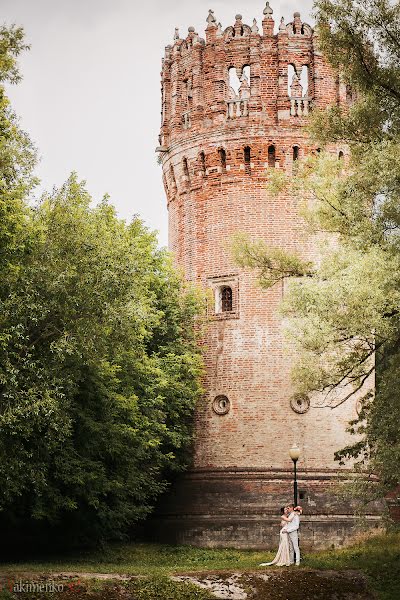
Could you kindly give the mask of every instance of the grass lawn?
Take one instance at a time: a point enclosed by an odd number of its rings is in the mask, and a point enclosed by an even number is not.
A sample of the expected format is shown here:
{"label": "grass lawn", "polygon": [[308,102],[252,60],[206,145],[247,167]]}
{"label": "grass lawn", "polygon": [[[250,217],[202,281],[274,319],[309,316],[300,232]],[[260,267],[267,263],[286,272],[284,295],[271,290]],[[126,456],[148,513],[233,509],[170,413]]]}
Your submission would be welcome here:
{"label": "grass lawn", "polygon": [[[0,575],[24,573],[56,573],[68,571],[102,573],[120,573],[132,575],[144,575],[163,579],[166,575],[187,573],[225,571],[253,572],[259,570],[258,564],[273,558],[273,552],[246,551],[227,549],[206,549],[184,546],[171,546],[152,544],[131,544],[111,544],[105,550],[85,553],[78,556],[47,560],[43,559],[26,563],[4,563],[0,565]],[[378,597],[387,600],[400,599],[400,533],[393,533],[369,538],[349,548],[305,554],[301,568],[324,570],[359,570],[368,577],[371,588],[378,593]]]}

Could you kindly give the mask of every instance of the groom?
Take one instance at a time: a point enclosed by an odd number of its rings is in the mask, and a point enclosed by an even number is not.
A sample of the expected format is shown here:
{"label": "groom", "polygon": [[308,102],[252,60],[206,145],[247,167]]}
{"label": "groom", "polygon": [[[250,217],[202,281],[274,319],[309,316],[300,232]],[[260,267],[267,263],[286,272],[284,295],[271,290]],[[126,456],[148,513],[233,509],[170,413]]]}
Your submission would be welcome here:
{"label": "groom", "polygon": [[300,564],[300,554],[298,536],[298,531],[300,523],[299,513],[294,510],[294,504],[287,505],[289,522],[285,526],[282,530],[288,532],[289,541],[290,563],[293,564],[296,557],[296,565],[299,566]]}

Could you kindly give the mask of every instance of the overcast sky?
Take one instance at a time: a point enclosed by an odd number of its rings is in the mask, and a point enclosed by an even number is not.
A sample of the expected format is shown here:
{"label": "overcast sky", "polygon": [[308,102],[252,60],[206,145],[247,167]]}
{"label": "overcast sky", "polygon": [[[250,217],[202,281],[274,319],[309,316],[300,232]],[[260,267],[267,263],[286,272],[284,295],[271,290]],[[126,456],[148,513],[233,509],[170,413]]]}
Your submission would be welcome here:
{"label": "overcast sky", "polygon": [[[24,27],[31,50],[20,58],[23,83],[8,88],[8,93],[25,129],[38,147],[40,158],[38,173],[44,189],[60,186],[72,170],[77,171],[79,177],[86,180],[88,189],[96,201],[108,192],[120,216],[128,219],[134,214],[139,214],[150,228],[158,230],[161,245],[167,244],[167,210],[161,179],[161,167],[157,165],[155,151],[160,123],[160,68],[165,45],[172,43],[174,28],[179,26],[181,38],[187,35],[187,27],[193,25],[203,38],[208,9],[212,8],[224,28],[234,23],[235,14],[242,13],[244,22],[251,25],[254,16],[260,25],[265,1],[258,0],[0,0],[1,20],[9,25],[15,23]],[[299,10],[304,21],[310,22],[312,0],[272,1],[276,30],[281,16],[290,21],[294,11]]]}

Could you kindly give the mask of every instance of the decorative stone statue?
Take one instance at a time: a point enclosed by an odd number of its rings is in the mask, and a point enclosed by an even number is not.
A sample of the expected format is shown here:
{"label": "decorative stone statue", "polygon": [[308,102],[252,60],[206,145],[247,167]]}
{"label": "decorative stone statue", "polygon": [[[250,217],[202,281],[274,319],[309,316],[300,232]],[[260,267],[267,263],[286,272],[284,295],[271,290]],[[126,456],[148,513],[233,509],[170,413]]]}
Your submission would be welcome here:
{"label": "decorative stone statue", "polygon": [[240,78],[239,97],[242,99],[248,99],[250,96],[250,86],[246,74],[243,72]]}
{"label": "decorative stone statue", "polygon": [[298,77],[296,73],[293,74],[292,82],[290,88],[291,97],[296,98],[302,98],[303,94],[303,86],[302,86]]}

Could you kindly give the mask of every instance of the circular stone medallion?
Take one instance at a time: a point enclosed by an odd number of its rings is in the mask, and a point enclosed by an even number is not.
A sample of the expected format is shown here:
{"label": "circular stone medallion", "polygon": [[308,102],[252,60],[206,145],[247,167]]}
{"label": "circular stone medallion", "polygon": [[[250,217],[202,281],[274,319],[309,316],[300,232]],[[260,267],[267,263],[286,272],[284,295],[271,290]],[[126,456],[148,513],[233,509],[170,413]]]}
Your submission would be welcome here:
{"label": "circular stone medallion", "polygon": [[219,395],[217,396],[216,396],[212,403],[212,408],[215,413],[219,415],[224,415],[228,413],[230,409],[230,400],[224,395]]}
{"label": "circular stone medallion", "polygon": [[310,401],[309,397],[305,394],[296,394],[290,398],[290,405],[293,411],[299,414],[304,414],[309,410],[310,406]]}

